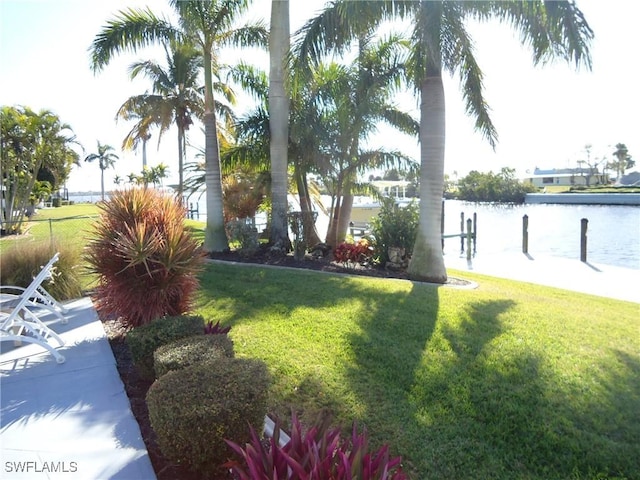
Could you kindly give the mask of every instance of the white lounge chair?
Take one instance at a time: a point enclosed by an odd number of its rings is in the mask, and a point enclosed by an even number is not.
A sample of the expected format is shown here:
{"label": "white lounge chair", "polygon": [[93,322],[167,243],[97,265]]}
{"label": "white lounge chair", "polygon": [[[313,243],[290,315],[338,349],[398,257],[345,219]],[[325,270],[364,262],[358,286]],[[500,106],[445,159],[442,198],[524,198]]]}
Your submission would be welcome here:
{"label": "white lounge chair", "polygon": [[40,319],[41,315],[50,313],[58,317],[63,324],[68,323],[63,314],[67,310],[47,292],[41,284],[46,280],[52,278],[52,270],[59,257],[57,252],[49,262],[45,265],[27,288],[9,286],[0,287],[0,291],[5,288],[13,289],[20,293],[14,294],[0,293],[0,341],[28,342],[40,345],[49,351],[54,357],[58,363],[63,363],[65,359],[49,342],[50,337],[54,339],[60,347],[64,345],[64,341]]}

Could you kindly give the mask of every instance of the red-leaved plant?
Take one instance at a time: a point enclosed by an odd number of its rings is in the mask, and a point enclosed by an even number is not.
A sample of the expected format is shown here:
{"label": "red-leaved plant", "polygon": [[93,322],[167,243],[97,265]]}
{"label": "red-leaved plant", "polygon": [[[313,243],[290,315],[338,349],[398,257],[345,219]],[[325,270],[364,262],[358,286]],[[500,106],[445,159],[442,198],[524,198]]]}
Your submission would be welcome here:
{"label": "red-leaved plant", "polygon": [[363,264],[370,263],[373,256],[374,250],[366,238],[362,238],[357,243],[345,242],[338,245],[333,252],[334,260],[342,264],[348,268],[352,268],[359,264]]}
{"label": "red-leaved plant", "polygon": [[209,321],[204,328],[204,334],[214,335],[217,334],[225,335],[229,333],[231,326],[222,327],[219,320],[213,325],[213,321]]}
{"label": "red-leaved plant", "polygon": [[242,461],[228,461],[224,466],[230,469],[238,480],[267,480],[278,479],[301,480],[404,480],[408,478],[402,471],[400,457],[390,458],[388,446],[383,446],[375,453],[369,452],[366,430],[358,435],[355,423],[350,438],[340,439],[340,428],[330,429],[325,425],[315,425],[304,433],[295,414],[292,419],[292,429],[290,439],[284,446],[280,446],[280,426],[276,423],[273,436],[266,445],[255,431],[251,428],[251,442],[243,448],[231,441],[226,440],[227,444],[241,457]]}
{"label": "red-leaved plant", "polygon": [[108,201],[99,203],[100,219],[95,223],[85,254],[90,272],[98,276],[98,285],[95,291],[96,307],[105,314],[119,316],[132,327],[148,323],[157,318],[182,314],[190,309],[198,283],[197,274],[202,266],[204,257],[198,244],[184,227],[185,209],[175,198],[153,189],[133,188],[114,192]]}

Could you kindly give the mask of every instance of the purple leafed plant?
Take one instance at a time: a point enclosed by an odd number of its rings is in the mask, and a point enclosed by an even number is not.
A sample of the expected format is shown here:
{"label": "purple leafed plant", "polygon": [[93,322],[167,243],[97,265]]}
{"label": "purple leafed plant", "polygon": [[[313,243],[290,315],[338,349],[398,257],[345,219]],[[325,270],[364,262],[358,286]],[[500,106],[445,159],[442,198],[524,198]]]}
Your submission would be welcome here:
{"label": "purple leafed plant", "polygon": [[212,321],[209,321],[205,327],[204,328],[204,334],[228,334],[231,328],[231,326],[223,327],[220,325],[220,321],[218,321],[214,325]]}
{"label": "purple leafed plant", "polygon": [[340,428],[329,429],[327,425],[318,424],[304,432],[297,417],[293,415],[290,441],[284,447],[279,446],[280,426],[276,424],[273,437],[266,443],[251,429],[251,441],[243,448],[231,441],[225,441],[242,460],[226,462],[225,467],[230,468],[238,480],[268,480],[279,479],[302,480],[404,480],[408,477],[402,471],[400,457],[390,458],[388,446],[383,446],[376,452],[369,451],[366,429],[359,435],[355,423],[350,438],[340,439]]}

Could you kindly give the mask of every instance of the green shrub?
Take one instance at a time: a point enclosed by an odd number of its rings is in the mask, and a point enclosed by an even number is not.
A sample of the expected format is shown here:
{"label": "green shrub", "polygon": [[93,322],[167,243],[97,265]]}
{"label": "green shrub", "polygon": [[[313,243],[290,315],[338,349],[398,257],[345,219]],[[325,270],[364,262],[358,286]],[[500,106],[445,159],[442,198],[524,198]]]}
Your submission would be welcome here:
{"label": "green shrub", "polygon": [[265,364],[257,359],[223,358],[202,362],[177,371],[172,371],[161,377],[152,385],[147,394],[147,400],[150,422],[157,436],[157,442],[164,456],[176,463],[184,465],[197,472],[216,478],[221,465],[230,457],[231,451],[224,442],[226,438],[242,445],[250,440],[249,426],[262,430],[267,409],[267,397],[269,377]]}
{"label": "green shrub", "polygon": [[473,202],[492,202],[523,203],[527,193],[532,193],[537,191],[537,187],[529,183],[522,182],[515,177],[515,169],[505,167],[498,173],[490,172],[484,173],[473,170],[469,174],[458,181],[457,187],[456,198],[461,200]]}
{"label": "green shrub", "polygon": [[40,272],[42,267],[47,264],[56,252],[60,253],[59,258],[53,269],[54,275],[53,279],[44,282],[43,286],[56,300],[61,301],[82,297],[82,290],[79,271],[80,255],[77,250],[61,245],[52,245],[48,242],[16,242],[8,248],[3,247],[0,256],[0,285],[11,285],[26,288]]}
{"label": "green shrub", "polygon": [[393,198],[383,198],[380,213],[372,220],[372,235],[375,239],[375,256],[377,260],[381,265],[385,265],[389,259],[388,252],[389,247],[398,247],[404,250],[407,257],[411,256],[412,251],[417,233],[419,212],[419,208],[417,204],[413,202],[406,206],[402,207],[398,206]]}
{"label": "green shrub", "polygon": [[154,362],[154,352],[160,347],[179,339],[203,333],[204,318],[200,316],[172,316],[162,318],[131,330],[127,335],[127,343],[130,349],[133,360],[140,375],[147,380],[155,379]]}
{"label": "green shrub", "polygon": [[170,371],[178,370],[197,363],[204,361],[216,359],[223,357],[234,357],[233,341],[226,335],[195,335],[180,339],[158,348],[154,354],[154,367],[156,378],[158,378]]}
{"label": "green shrub", "polygon": [[230,242],[238,245],[239,246],[238,250],[241,255],[249,257],[255,254],[259,247],[259,236],[255,226],[247,223],[245,218],[244,220],[234,220],[227,222],[226,227],[229,237]]}
{"label": "green shrub", "polygon": [[180,315],[189,310],[198,286],[197,274],[200,270],[204,257],[198,244],[184,228],[186,210],[176,199],[153,189],[133,188],[112,193],[109,200],[98,205],[101,211],[100,219],[93,224],[93,229],[86,252],[86,259],[92,273],[98,275],[98,286],[96,290],[96,307],[107,315],[119,316],[131,326],[139,326],[166,315]]}

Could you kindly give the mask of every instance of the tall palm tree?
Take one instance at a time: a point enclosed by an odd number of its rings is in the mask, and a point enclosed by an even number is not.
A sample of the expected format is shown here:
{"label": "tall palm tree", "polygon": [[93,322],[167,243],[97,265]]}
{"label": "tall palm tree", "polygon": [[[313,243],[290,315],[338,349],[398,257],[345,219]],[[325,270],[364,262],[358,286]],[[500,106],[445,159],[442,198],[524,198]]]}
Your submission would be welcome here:
{"label": "tall palm tree", "polygon": [[159,143],[163,135],[175,122],[178,133],[178,169],[179,179],[177,196],[182,200],[183,188],[183,169],[186,144],[186,132],[193,123],[192,116],[202,117],[203,105],[199,90],[199,75],[202,65],[202,56],[193,46],[183,43],[170,42],[165,48],[167,67],[151,61],[136,62],[129,67],[132,80],[142,73],[153,82],[153,92],[131,97],[120,107],[117,115],[125,119],[133,115],[141,118],[125,139],[124,146],[134,146],[138,137],[143,143],[143,150],[149,135],[149,128],[154,124],[159,127]]}
{"label": "tall palm tree", "polygon": [[486,20],[496,18],[511,24],[521,35],[521,42],[532,49],[534,63],[539,64],[556,57],[590,67],[589,43],[594,34],[574,1],[480,1],[386,0],[353,2],[341,0],[333,2],[319,17],[310,21],[302,30],[299,50],[301,57],[314,59],[334,48],[344,50],[359,33],[349,19],[358,18],[358,23],[372,28],[383,20],[397,17],[411,19],[412,29],[409,79],[420,99],[420,213],[418,233],[409,268],[410,275],[415,279],[444,283],[447,277],[441,245],[440,230],[441,202],[444,184],[445,104],[443,82],[443,71],[459,75],[467,112],[476,118],[475,125],[493,146],[497,140],[497,133],[491,121],[483,92],[483,74],[474,57],[473,43],[464,23],[468,19]]}
{"label": "tall palm tree", "polygon": [[105,199],[104,176],[104,171],[108,168],[114,166],[115,162],[119,157],[113,152],[115,151],[113,147],[106,144],[101,144],[98,140],[97,145],[97,153],[92,153],[86,156],[84,160],[86,162],[92,162],[97,160],[101,173],[101,198],[103,202]]}
{"label": "tall palm tree", "polygon": [[287,197],[288,130],[289,118],[289,97],[286,92],[285,83],[288,76],[287,57],[290,46],[289,0],[272,0],[269,45],[270,58],[269,91],[270,156],[271,168],[272,207],[270,241],[273,246],[283,252],[289,249],[287,213],[288,202]]}
{"label": "tall palm tree", "polygon": [[218,67],[218,50],[225,46],[240,47],[254,45],[266,46],[267,36],[265,28],[259,24],[234,27],[234,22],[248,8],[248,0],[170,0],[170,4],[177,14],[179,25],[174,25],[166,19],[158,17],[149,9],[131,9],[122,11],[104,27],[94,40],[91,47],[92,65],[95,71],[104,68],[114,55],[126,51],[134,51],[154,43],[161,43],[171,40],[188,40],[203,54],[205,100],[203,119],[205,135],[206,195],[207,221],[203,248],[208,251],[222,251],[228,248],[224,224],[219,150],[213,84],[213,71]]}

